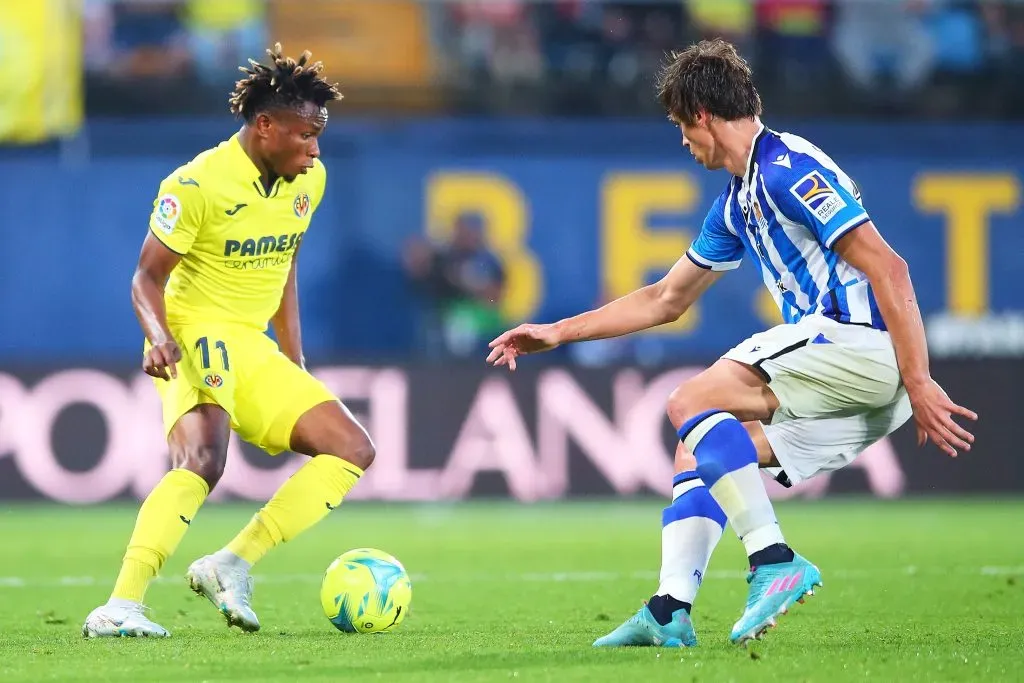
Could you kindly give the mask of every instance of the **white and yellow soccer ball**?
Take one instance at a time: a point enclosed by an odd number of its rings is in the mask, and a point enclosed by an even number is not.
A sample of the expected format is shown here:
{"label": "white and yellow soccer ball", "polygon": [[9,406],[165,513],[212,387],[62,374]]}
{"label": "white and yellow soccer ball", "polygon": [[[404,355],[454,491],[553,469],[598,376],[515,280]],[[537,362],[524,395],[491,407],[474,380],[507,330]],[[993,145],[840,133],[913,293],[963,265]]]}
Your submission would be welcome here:
{"label": "white and yellow soccer ball", "polygon": [[325,614],[334,626],[343,632],[356,633],[381,633],[393,630],[404,620],[408,612],[412,596],[411,581],[403,565],[394,557],[380,550],[369,548],[361,548],[348,551],[333,561],[324,574],[321,587],[321,601]]}

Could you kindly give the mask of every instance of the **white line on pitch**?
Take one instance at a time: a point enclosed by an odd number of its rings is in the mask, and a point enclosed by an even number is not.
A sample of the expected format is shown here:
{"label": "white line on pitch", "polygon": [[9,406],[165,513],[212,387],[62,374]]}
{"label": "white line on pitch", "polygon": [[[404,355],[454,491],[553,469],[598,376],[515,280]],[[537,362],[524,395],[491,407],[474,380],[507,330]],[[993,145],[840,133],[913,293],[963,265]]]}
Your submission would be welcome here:
{"label": "white line on pitch", "polygon": [[[604,582],[622,580],[636,580],[653,581],[658,579],[658,571],[635,571],[631,572],[538,572],[498,574],[422,574],[412,573],[411,578],[414,583],[425,581],[432,583],[451,582],[463,583],[472,582],[522,582],[555,583]],[[45,578],[34,578],[14,576],[0,577],[0,589],[10,588],[88,587],[112,583],[114,576],[107,577],[79,576],[69,576]],[[911,566],[890,570],[840,569],[829,571],[825,576],[837,579],[863,579],[881,575],[901,574],[907,576],[926,574],[950,573],[948,569],[927,569]],[[323,574],[301,574],[279,574],[255,575],[256,584],[264,585],[299,583],[320,583]],[[1024,566],[986,566],[972,569],[952,570],[961,574],[979,573],[986,576],[1001,576],[1024,575]],[[744,579],[746,571],[732,570],[710,570],[703,576],[707,580],[731,580]],[[160,576],[154,581],[170,585],[184,580],[178,576]]]}

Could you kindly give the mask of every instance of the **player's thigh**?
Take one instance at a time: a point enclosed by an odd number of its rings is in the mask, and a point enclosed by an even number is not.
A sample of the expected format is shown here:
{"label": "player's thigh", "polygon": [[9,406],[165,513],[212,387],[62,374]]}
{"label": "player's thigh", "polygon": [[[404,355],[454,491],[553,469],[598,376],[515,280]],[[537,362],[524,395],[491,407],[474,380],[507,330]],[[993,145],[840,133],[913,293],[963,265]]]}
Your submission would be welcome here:
{"label": "player's thigh", "polygon": [[[177,365],[177,377],[169,380],[154,378],[153,382],[161,401],[162,414],[165,437],[172,443],[172,434],[182,417],[199,406],[219,406],[229,417],[233,411],[234,396],[236,383],[229,362],[215,367],[209,351],[209,340],[203,330],[189,327],[174,329],[175,338],[182,352],[182,359]],[[213,350],[219,353],[215,345]]]}
{"label": "player's thigh", "polygon": [[867,410],[886,405],[893,400],[901,384],[894,351],[886,333],[861,326],[846,325],[818,316],[808,316],[796,324],[781,325],[753,336],[727,353],[724,358],[744,364],[757,373],[777,398],[780,410],[772,416],[773,423],[785,419],[826,417],[860,414]]}
{"label": "player's thigh", "polygon": [[778,401],[764,379],[751,367],[743,363],[727,359],[721,359],[708,369],[680,385],[669,397],[668,414],[675,428],[679,429],[686,421],[708,410],[722,410],[732,414],[741,421],[768,420],[778,406]]}
{"label": "player's thigh", "polygon": [[835,471],[846,466],[868,447],[895,431],[911,417],[912,411],[906,391],[901,389],[889,404],[866,410],[860,414],[837,417],[795,419],[763,426],[764,438],[776,462],[768,463],[784,470],[791,482],[797,483],[821,473]]}
{"label": "player's thigh", "polygon": [[173,425],[168,436],[168,442],[172,467],[187,469],[197,474],[205,480],[211,489],[217,484],[224,471],[230,434],[230,417],[224,409],[212,403],[199,403],[182,414]]}
{"label": "player's thigh", "polygon": [[333,455],[348,461],[365,470],[371,465],[375,456],[375,449],[368,434],[343,403],[336,399],[313,406],[299,417],[292,431],[290,444],[293,451],[312,456],[323,454]]}
{"label": "player's thigh", "polygon": [[[336,416],[329,423],[338,422],[337,414],[344,412],[338,400],[322,382],[284,356],[270,339],[264,337],[265,341],[257,340],[251,353],[251,364],[240,373],[238,394],[236,404],[236,430],[242,438],[257,445],[272,455],[292,449],[293,435],[302,418],[307,414]],[[354,421],[348,413],[349,420]]]}

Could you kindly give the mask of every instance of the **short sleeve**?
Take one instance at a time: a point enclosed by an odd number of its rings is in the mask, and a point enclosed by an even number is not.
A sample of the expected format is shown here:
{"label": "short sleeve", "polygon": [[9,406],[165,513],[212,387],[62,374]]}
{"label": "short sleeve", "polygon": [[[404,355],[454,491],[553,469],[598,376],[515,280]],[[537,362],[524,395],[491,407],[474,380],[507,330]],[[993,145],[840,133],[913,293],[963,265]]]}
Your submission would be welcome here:
{"label": "short sleeve", "polygon": [[742,241],[730,231],[726,223],[727,200],[732,186],[718,197],[705,218],[701,231],[686,253],[687,257],[695,264],[702,268],[715,271],[725,271],[737,268],[741,264],[744,248]]}
{"label": "short sleeve", "polygon": [[198,235],[206,214],[206,203],[200,183],[194,178],[176,173],[166,179],[161,183],[158,196],[154,203],[150,221],[150,229],[156,238],[173,251],[182,255],[187,254]]}
{"label": "short sleeve", "polygon": [[780,177],[777,188],[773,188],[772,195],[784,214],[809,229],[826,249],[831,249],[838,239],[860,225],[868,221],[869,217],[860,200],[860,196],[852,182],[847,177],[844,184],[834,170],[812,163],[795,168],[793,174],[788,177]]}

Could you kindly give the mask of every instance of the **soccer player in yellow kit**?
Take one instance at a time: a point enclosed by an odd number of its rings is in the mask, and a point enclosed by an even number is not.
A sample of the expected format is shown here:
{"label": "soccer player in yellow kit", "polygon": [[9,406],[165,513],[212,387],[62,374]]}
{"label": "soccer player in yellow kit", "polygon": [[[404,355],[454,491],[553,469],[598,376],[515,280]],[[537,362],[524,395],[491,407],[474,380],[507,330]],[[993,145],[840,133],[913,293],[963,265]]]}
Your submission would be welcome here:
{"label": "soccer player in yellow kit", "polygon": [[[318,138],[327,123],[326,103],[341,97],[336,87],[323,79],[321,63],[311,63],[308,51],[298,60],[284,57],[276,44],[268,67],[252,61],[230,98],[232,112],[244,121],[239,133],[171,173],[161,185],[132,284],[133,303],[146,337],[143,370],[154,378],[161,398],[172,467],[143,503],[109,602],[90,613],[82,629],[86,636],[169,636],[167,630],[147,617],[142,603],[146,588],[172,554],[224,470],[230,429],[272,454],[290,450],[312,456],[224,548],[191,564],[186,575],[192,589],[210,600],[231,624],[253,632],[261,626],[250,605],[252,585],[248,570],[270,550],[314,525],[336,507],[374,459],[374,447],[366,432],[328,389],[304,369],[296,285],[296,255],[311,217],[325,192],[326,172],[319,158]],[[269,320],[280,346],[265,334]]]}

